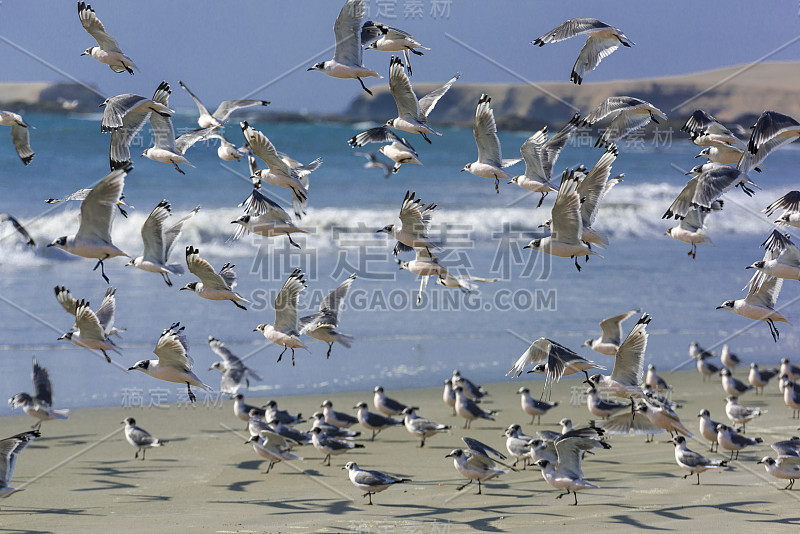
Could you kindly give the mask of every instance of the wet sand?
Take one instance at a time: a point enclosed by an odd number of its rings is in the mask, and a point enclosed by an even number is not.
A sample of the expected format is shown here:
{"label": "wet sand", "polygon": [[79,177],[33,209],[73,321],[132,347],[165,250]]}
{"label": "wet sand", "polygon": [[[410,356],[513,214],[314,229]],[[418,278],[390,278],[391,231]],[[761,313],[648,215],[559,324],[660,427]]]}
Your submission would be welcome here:
{"label": "wet sand", "polygon": [[[454,426],[452,432],[431,437],[424,448],[402,427],[387,429],[373,441],[359,440],[367,447],[335,458],[330,467],[321,464],[322,455],[309,445],[294,449],[305,460],[277,464],[269,474],[264,474],[267,464],[246,444],[245,423],[234,417],[231,400],[218,405],[84,409],[73,412],[68,421],[45,421],[41,437],[20,455],[12,485],[27,490],[0,501],[0,529],[62,532],[139,531],[162,532],[406,532],[529,531],[533,526],[551,533],[609,525],[617,531],[648,530],[742,531],[783,532],[800,524],[800,491],[777,491],[786,483],[769,477],[757,460],[773,453],[768,444],[797,434],[798,423],[778,395],[776,383],[769,384],[766,396],[744,395],[740,403],[769,409],[769,413],[748,424],[748,436],[762,436],[764,444],[744,452],[728,468],[702,473],[700,487],[676,465],[668,434],[657,435],[654,443],[644,444],[644,436],[611,436],[612,449],[597,451],[582,464],[586,480],[600,487],[579,492],[577,508],[544,482],[537,467],[510,473],[485,484],[480,496],[474,484],[459,492],[455,488],[465,482],[445,455],[462,445],[461,436],[472,436],[505,452],[504,428],[518,422],[529,435],[540,429],[558,430],[557,421],[565,416],[582,425],[591,418],[584,403],[576,404],[572,393],[583,389],[579,379],[568,378],[555,385],[551,398],[561,403],[534,426],[520,408],[516,390],[524,384],[540,395],[543,382],[519,380],[484,385],[490,394],[483,406],[500,411],[495,421],[477,420],[468,431],[441,399],[441,388],[387,391],[388,396],[420,407],[420,415]],[[661,375],[674,386],[674,398],[684,406],[677,411],[688,428],[697,433],[697,412],[708,407],[714,420],[725,422],[724,393],[718,381],[705,384],[694,370]],[[356,461],[362,468],[382,470],[414,479],[373,496],[374,506],[369,506],[341,468],[348,461]],[[278,397],[280,408],[309,415],[328,397],[338,410],[354,413],[350,408],[362,399],[372,406],[372,392]],[[134,448],[126,442],[120,421],[129,415],[155,436],[171,440],[165,447],[148,450],[146,461],[134,460]],[[1,418],[3,437],[27,430],[33,419],[25,415]],[[698,435],[688,443],[693,450],[707,452],[707,443]],[[251,398],[248,402],[262,404],[267,398]],[[745,378],[742,368],[735,375]]]}

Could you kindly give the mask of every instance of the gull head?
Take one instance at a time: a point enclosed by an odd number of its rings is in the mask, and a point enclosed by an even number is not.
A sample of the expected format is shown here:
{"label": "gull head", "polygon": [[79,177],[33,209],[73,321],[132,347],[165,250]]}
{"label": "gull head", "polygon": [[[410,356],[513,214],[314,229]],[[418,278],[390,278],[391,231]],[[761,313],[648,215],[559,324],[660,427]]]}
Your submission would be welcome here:
{"label": "gull head", "polygon": [[267,326],[270,326],[267,324],[260,324],[252,331],[256,332],[260,332],[263,334]]}
{"label": "gull head", "polygon": [[231,224],[240,224],[244,226],[250,221],[251,217],[250,215],[244,215],[233,221],[231,221]]}
{"label": "gull head", "polygon": [[682,436],[679,435],[672,440],[671,440],[676,446],[680,446],[686,443],[686,439]]}
{"label": "gull head", "polygon": [[357,463],[351,461],[346,464],[345,465],[345,466],[341,468],[350,471],[355,471],[359,469]]}
{"label": "gull head", "polygon": [[702,417],[709,417],[710,415],[710,414],[709,410],[705,409],[703,409],[698,413],[697,417],[699,418]]}
{"label": "gull head", "polygon": [[676,228],[672,227],[674,228],[670,228],[665,231],[664,235],[670,236],[671,238],[671,232]]}
{"label": "gull head", "polygon": [[384,124],[389,127],[394,127],[394,125],[395,119],[390,119]]}
{"label": "gull head", "polygon": [[519,176],[516,176],[512,178],[506,183],[511,184],[517,184],[519,180]]}
{"label": "gull head", "polygon": [[708,158],[710,155],[710,147],[708,147],[701,150],[701,151],[697,156],[696,154],[695,159],[698,158],[704,157]]}
{"label": "gull head", "polygon": [[592,385],[598,385],[602,378],[602,374],[596,374],[591,376],[588,380],[583,382]]}
{"label": "gull head", "polygon": [[595,340],[593,339],[587,339],[582,346],[584,346],[591,347],[593,344]]}
{"label": "gull head", "polygon": [[68,332],[63,335],[60,337],[56,339],[59,340],[66,340],[71,341],[72,338],[74,334],[74,332]]}
{"label": "gull head", "polygon": [[88,47],[84,52],[80,54],[80,56],[89,55],[91,56],[92,55],[92,51],[98,47]]}
{"label": "gull head", "polygon": [[408,406],[401,411],[401,414],[406,415],[413,415],[415,412],[416,407]]}
{"label": "gull head", "polygon": [[147,149],[142,152],[139,157],[148,157],[149,159],[149,155],[148,155],[152,149],[152,147]]}
{"label": "gull head", "polygon": [[376,386],[373,391],[375,392],[373,393],[382,393],[384,392],[384,388],[381,386]]}
{"label": "gull head", "polygon": [[361,401],[355,405],[354,406],[353,408],[356,409],[362,409],[362,408],[366,409],[368,407],[366,403],[363,401]]}
{"label": "gull head", "polygon": [[400,271],[401,270],[405,269],[409,269],[409,263],[408,261],[404,261],[397,259],[395,260],[399,266]]}
{"label": "gull head", "polygon": [[547,467],[550,463],[549,461],[544,459],[541,459],[534,463],[543,469]]}
{"label": "gull head", "polygon": [[185,290],[196,291],[196,288],[198,284],[198,282],[192,282],[181,288],[179,289],[181,290]]}
{"label": "gull head", "polygon": [[309,71],[316,71],[314,70],[320,71],[324,71],[326,66],[326,62],[318,62],[311,67],[306,70]]}
{"label": "gull head", "polygon": [[445,458],[451,457],[456,458],[462,457],[464,455],[464,451],[461,449],[455,449],[445,456]]}
{"label": "gull head", "polygon": [[462,172],[466,171],[471,172],[470,168],[471,170],[472,163],[469,163],[463,167],[460,172]]}
{"label": "gull head", "polygon": [[376,233],[385,233],[391,235],[394,229],[394,225],[390,224],[381,229],[376,231]]}
{"label": "gull head", "polygon": [[138,263],[141,263],[141,257],[136,257],[138,258],[132,258],[123,266],[137,266]]}
{"label": "gull head", "polygon": [[752,264],[751,265],[746,267],[746,269],[755,269],[759,270],[763,269],[765,265],[765,261],[761,260],[762,261],[757,261]]}
{"label": "gull head", "polygon": [[518,391],[517,390],[517,394],[525,394],[529,393],[529,389],[525,387],[520,387]]}
{"label": "gull head", "polygon": [[67,236],[63,236],[56,239],[47,245],[46,247],[52,247],[54,246],[59,248],[63,248],[66,246],[67,240]]}
{"label": "gull head", "polygon": [[327,408],[332,408],[332,406],[333,406],[331,401],[326,399],[320,406],[320,407]]}
{"label": "gull head", "polygon": [[775,464],[776,460],[769,456],[765,456],[760,460],[755,463],[760,464],[765,464],[771,466]]}
{"label": "gull head", "polygon": [[534,250],[539,250],[541,246],[541,243],[542,239],[536,239],[531,241],[531,242],[527,245],[522,248],[528,248]]}
{"label": "gull head", "polygon": [[134,426],[136,423],[135,419],[132,417],[128,417],[126,418],[120,422],[120,424],[124,424],[132,426]]}
{"label": "gull head", "polygon": [[224,362],[216,361],[218,362],[214,362],[208,370],[213,370],[215,369],[221,372],[224,372],[223,363]]}
{"label": "gull head", "polygon": [[716,307],[716,309],[727,309],[733,311],[734,306],[735,302],[734,300],[729,300],[724,302],[721,306]]}
{"label": "gull head", "polygon": [[128,371],[133,370],[138,370],[146,373],[149,368],[150,362],[149,360],[139,360],[134,366],[130,367],[127,369]]}
{"label": "gull head", "polygon": [[542,228],[544,228],[550,230],[551,230],[552,223],[552,219],[548,219],[542,224],[537,227]]}

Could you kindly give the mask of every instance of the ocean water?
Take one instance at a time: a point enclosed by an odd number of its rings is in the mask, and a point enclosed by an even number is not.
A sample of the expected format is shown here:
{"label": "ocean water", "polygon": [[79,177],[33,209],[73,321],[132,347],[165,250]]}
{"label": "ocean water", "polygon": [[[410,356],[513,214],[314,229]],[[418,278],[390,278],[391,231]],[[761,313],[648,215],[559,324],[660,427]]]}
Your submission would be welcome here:
{"label": "ocean water", "polygon": [[[78,228],[79,203],[45,204],[43,200],[90,186],[107,174],[109,136],[99,131],[100,115],[70,117],[28,114],[36,156],[29,168],[22,167],[9,141],[0,147],[0,211],[11,213],[27,226],[38,247],[26,248],[7,225],[0,227],[0,397],[31,390],[30,372],[32,355],[50,371],[57,407],[181,402],[185,388],[124,369],[150,356],[161,331],[177,321],[185,327],[198,376],[216,389],[219,375],[206,369],[216,359],[207,344],[208,335],[219,338],[265,378],[251,384],[250,395],[281,395],[344,390],[370,390],[379,383],[388,389],[439,384],[456,368],[477,382],[499,381],[532,340],[545,335],[610,368],[613,360],[580,346],[585,339],[599,335],[599,320],[637,307],[653,316],[646,361],[665,371],[687,363],[687,346],[694,341],[711,348],[726,341],[743,360],[767,363],[799,356],[796,327],[780,324],[781,340],[774,344],[766,326],[714,308],[727,299],[739,298],[751,272],[743,268],[764,255],[759,246],[773,228],[760,210],[790,189],[798,189],[796,166],[800,153],[793,145],[774,154],[753,178],[761,188],[752,199],[736,189],[725,196],[725,210],[708,218],[708,232],[716,246],[700,245],[695,261],[686,255],[689,246],[663,235],[673,223],[660,217],[687,180],[680,171],[701,162],[692,158],[699,150],[679,132],[648,133],[637,142],[622,142],[613,173],[625,173],[624,181],[610,192],[602,205],[596,227],[609,233],[611,245],[577,271],[572,261],[522,250],[549,215],[553,194],[536,210],[538,196],[504,183],[497,195],[491,181],[458,171],[477,156],[471,130],[447,129],[429,145],[416,136],[409,137],[425,166],[407,165],[386,180],[380,171],[368,169],[345,141],[368,125],[253,123],[283,151],[304,163],[322,156],[324,165],[312,174],[308,213],[299,224],[313,233],[295,238],[303,249],[291,248],[284,238],[263,239],[253,235],[231,242],[238,205],[250,192],[246,161],[224,163],[216,157],[216,145],[199,144],[186,154],[195,166],[181,176],[172,167],[134,156],[149,145],[148,133],[132,151],[135,169],[126,179],[125,198],[134,208],[126,218],[116,217],[112,233],[116,244],[133,256],[141,253],[140,227],[149,213],[162,198],[171,201],[175,221],[200,204],[201,210],[187,225],[172,255],[173,262],[184,262],[183,248],[191,243],[217,268],[227,261],[237,264],[238,291],[252,301],[247,311],[177,290],[194,278],[173,276],[174,287],[168,288],[158,275],[124,267],[124,258],[106,261],[106,271],[117,291],[117,327],[126,328],[111,366],[99,355],[56,339],[73,324],[54,297],[53,287],[62,284],[97,307],[107,286],[89,261],[43,245]],[[308,275],[308,289],[300,295],[300,313],[314,312],[322,297],[352,272],[359,273],[341,317],[340,330],[357,338],[351,350],[337,344],[326,360],[327,345],[310,339],[292,367],[289,352],[276,364],[280,350],[252,329],[274,320],[272,301],[289,273],[298,266]],[[431,234],[444,245],[439,258],[454,272],[502,279],[468,294],[429,283],[422,304],[415,305],[419,281],[407,271],[399,271],[385,235],[374,231],[394,221],[404,196],[410,189],[426,202],[437,202]],[[603,151],[592,147],[593,139],[580,138],[565,149],[555,168],[593,165]],[[800,284],[787,282],[777,303],[790,321],[796,319]],[[529,132],[502,132],[505,157],[513,157]],[[242,137],[237,124],[230,124],[225,136],[240,144]],[[191,116],[175,118],[176,130],[194,127]],[[265,187],[278,202],[288,200],[286,190]],[[12,412],[0,402],[0,415]],[[523,173],[522,163],[511,172]]]}

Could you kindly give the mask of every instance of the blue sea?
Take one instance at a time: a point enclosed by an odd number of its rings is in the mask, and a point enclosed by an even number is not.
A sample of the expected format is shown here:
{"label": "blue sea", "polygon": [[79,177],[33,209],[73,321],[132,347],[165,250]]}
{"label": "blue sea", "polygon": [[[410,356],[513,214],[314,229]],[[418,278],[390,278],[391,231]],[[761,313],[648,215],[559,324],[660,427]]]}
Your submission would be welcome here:
{"label": "blue sea", "polygon": [[[780,324],[781,341],[774,343],[764,323],[757,324],[715,307],[729,299],[740,298],[751,273],[744,268],[764,255],[760,246],[773,227],[760,210],[790,189],[797,189],[798,148],[792,145],[773,154],[753,178],[761,188],[752,199],[736,189],[725,196],[725,210],[708,218],[708,233],[715,245],[700,245],[695,261],[686,254],[690,246],[663,235],[673,223],[660,217],[686,182],[683,172],[701,161],[692,158],[700,151],[680,132],[648,130],[644,136],[622,144],[612,174],[625,173],[624,181],[604,199],[595,228],[609,232],[611,246],[577,270],[572,260],[545,256],[523,249],[549,215],[553,194],[536,210],[539,196],[505,183],[495,195],[493,182],[458,171],[477,156],[471,129],[447,129],[429,145],[416,136],[410,137],[425,166],[407,165],[386,180],[380,171],[362,168],[364,160],[345,144],[348,138],[371,125],[250,122],[279,148],[303,163],[322,156],[324,164],[310,176],[309,212],[298,224],[312,232],[296,238],[302,250],[289,246],[286,239],[249,236],[231,242],[238,206],[250,193],[246,161],[226,163],[216,157],[216,144],[199,143],[186,154],[195,167],[180,175],[171,166],[135,157],[150,144],[149,128],[132,151],[135,168],[125,181],[125,200],[134,207],[127,219],[116,216],[112,234],[117,245],[133,256],[141,254],[140,226],[158,201],[168,199],[176,220],[198,205],[202,208],[186,227],[170,259],[183,263],[185,246],[192,245],[217,268],[226,262],[235,263],[240,293],[253,303],[243,312],[227,302],[209,302],[179,288],[194,278],[187,273],[168,288],[158,275],[125,267],[123,257],[106,261],[106,271],[117,292],[116,326],[126,329],[110,366],[101,355],[56,340],[73,322],[54,298],[53,286],[62,285],[98,306],[107,286],[91,260],[78,258],[44,245],[78,229],[79,202],[45,205],[44,200],[91,186],[108,173],[109,136],[100,132],[100,115],[68,116],[29,113],[35,159],[27,168],[20,163],[7,136],[0,145],[0,210],[14,215],[28,228],[38,246],[27,248],[8,225],[0,226],[0,397],[31,390],[31,359],[34,355],[50,372],[58,408],[180,401],[185,389],[124,369],[150,356],[161,331],[178,321],[185,329],[198,376],[216,389],[220,375],[207,369],[216,358],[207,345],[209,335],[221,339],[265,379],[251,384],[250,395],[271,396],[372,389],[378,383],[389,389],[438,385],[457,368],[475,382],[499,382],[532,340],[545,335],[610,368],[613,360],[581,346],[586,339],[599,335],[599,320],[637,307],[653,316],[646,359],[662,372],[687,364],[690,342],[718,349],[724,341],[745,361],[772,363],[783,357],[798,358],[797,327]],[[327,345],[308,339],[309,352],[298,350],[294,368],[288,353],[276,364],[281,348],[267,343],[254,326],[275,321],[272,302],[289,273],[298,266],[307,275],[308,287],[300,297],[300,313],[314,312],[322,297],[353,272],[358,274],[340,320],[340,331],[356,337],[351,350],[337,344],[326,360]],[[431,235],[444,246],[439,256],[453,272],[502,279],[469,294],[429,283],[421,305],[415,305],[419,281],[407,271],[400,271],[391,252],[393,243],[375,230],[394,222],[406,191],[437,205]],[[557,172],[582,163],[590,168],[602,154],[586,136],[574,139],[558,159]],[[787,281],[777,304],[796,323],[800,283]],[[514,157],[529,132],[502,132],[500,137],[507,157]],[[287,190],[266,187],[266,193],[289,208]],[[240,128],[232,121],[225,135],[238,145],[243,141]],[[195,127],[192,116],[175,117],[177,131]],[[0,402],[0,415],[11,414],[11,408]],[[511,173],[522,174],[521,163]]]}

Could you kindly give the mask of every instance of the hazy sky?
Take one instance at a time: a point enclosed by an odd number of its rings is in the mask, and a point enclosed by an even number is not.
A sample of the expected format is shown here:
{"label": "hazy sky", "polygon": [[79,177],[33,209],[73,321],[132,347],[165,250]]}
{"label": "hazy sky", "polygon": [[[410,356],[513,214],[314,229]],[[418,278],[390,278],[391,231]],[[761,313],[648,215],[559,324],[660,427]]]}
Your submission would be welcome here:
{"label": "hazy sky", "polygon": [[[91,3],[107,29],[142,70],[134,76],[113,73],[108,67],[79,54],[95,42],[80,26],[75,2],[4,0],[0,4],[0,49],[1,81],[58,81],[66,78],[11,46],[7,40],[80,80],[98,87],[107,96],[129,92],[150,96],[162,78],[174,85],[171,107],[185,110],[193,105],[176,81],[183,80],[212,110],[220,100],[250,96],[273,101],[273,110],[341,111],[361,90],[357,81],[333,79],[318,72],[305,72],[315,61],[332,58],[333,24],[344,0],[238,1],[175,0],[99,1]],[[369,17],[406,30],[432,50],[412,59],[415,81],[444,81],[460,70],[462,83],[520,82],[508,69],[531,81],[566,81],[583,42],[583,37],[538,48],[528,43],[570,17],[594,17],[620,28],[637,46],[616,51],[584,79],[591,81],[672,75],[756,61],[800,35],[798,2],[707,1],[703,2],[542,1],[522,0],[367,0]],[[364,64],[387,76],[390,53],[367,50]],[[770,56],[770,60],[800,60],[800,41]],[[368,87],[387,81],[369,79]],[[465,45],[492,59],[481,57]]]}

